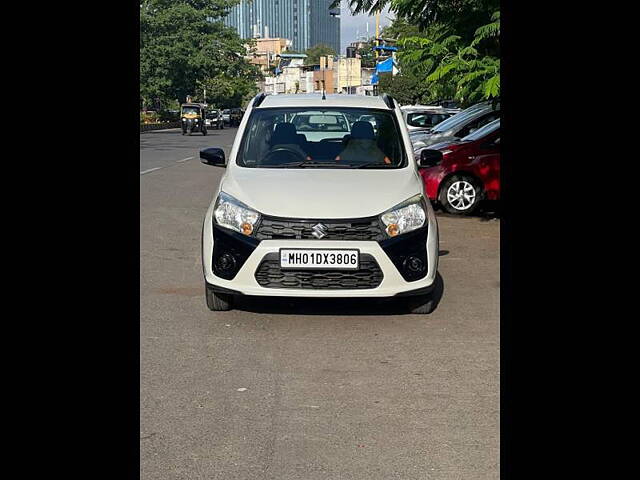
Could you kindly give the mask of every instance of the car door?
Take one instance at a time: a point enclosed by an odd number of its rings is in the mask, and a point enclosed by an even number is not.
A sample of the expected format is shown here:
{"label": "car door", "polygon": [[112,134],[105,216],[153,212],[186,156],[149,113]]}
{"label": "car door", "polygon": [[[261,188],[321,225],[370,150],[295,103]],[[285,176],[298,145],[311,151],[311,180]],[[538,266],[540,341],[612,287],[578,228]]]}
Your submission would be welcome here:
{"label": "car door", "polygon": [[474,157],[472,161],[477,176],[483,181],[485,193],[488,200],[498,200],[500,197],[500,130],[497,130],[482,141],[474,153]]}

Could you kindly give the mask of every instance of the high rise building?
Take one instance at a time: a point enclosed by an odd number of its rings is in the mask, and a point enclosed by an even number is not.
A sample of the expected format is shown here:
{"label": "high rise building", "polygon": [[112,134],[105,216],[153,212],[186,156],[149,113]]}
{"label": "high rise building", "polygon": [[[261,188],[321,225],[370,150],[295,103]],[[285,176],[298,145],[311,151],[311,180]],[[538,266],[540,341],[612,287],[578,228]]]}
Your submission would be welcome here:
{"label": "high rise building", "polygon": [[291,48],[298,51],[302,51],[321,43],[331,46],[336,52],[340,54],[340,29],[339,8],[329,9],[332,0],[241,0],[239,4],[232,8],[224,23],[234,28],[242,38],[269,38],[278,37],[292,40]]}

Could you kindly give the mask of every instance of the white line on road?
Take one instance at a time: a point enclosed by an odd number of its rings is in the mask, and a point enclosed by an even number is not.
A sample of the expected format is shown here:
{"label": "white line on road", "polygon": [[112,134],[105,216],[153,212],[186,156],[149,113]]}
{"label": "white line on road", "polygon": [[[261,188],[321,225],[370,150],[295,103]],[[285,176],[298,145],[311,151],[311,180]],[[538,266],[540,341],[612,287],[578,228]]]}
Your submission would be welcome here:
{"label": "white line on road", "polygon": [[161,169],[163,167],[157,167],[155,168],[154,168],[143,171],[140,172],[140,175],[143,175],[147,173]]}
{"label": "white line on road", "polygon": [[180,160],[176,161],[176,163],[182,163],[194,158],[195,157],[190,157]]}

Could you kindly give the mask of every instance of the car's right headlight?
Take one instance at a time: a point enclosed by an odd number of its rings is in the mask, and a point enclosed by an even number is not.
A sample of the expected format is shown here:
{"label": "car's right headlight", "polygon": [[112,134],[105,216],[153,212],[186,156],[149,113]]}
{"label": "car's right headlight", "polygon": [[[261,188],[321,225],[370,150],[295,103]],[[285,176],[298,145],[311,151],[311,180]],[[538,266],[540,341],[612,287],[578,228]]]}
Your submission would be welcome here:
{"label": "car's right headlight", "polygon": [[243,234],[249,236],[254,232],[255,227],[260,219],[260,214],[224,192],[220,192],[214,211],[215,220],[218,225],[225,227]]}
{"label": "car's right headlight", "polygon": [[417,195],[394,207],[380,216],[381,220],[385,226],[385,231],[389,237],[394,237],[420,228],[425,224],[426,218],[426,213],[424,204],[425,200],[421,194]]}

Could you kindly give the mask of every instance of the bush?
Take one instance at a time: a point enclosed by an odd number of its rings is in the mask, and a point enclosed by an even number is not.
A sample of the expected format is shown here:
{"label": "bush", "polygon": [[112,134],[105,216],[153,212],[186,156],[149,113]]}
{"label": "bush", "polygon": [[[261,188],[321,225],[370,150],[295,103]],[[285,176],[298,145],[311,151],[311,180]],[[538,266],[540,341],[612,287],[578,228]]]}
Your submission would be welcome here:
{"label": "bush", "polygon": [[141,124],[145,124],[158,123],[159,121],[159,115],[157,112],[153,111],[142,111],[144,112],[140,112],[140,122]]}

